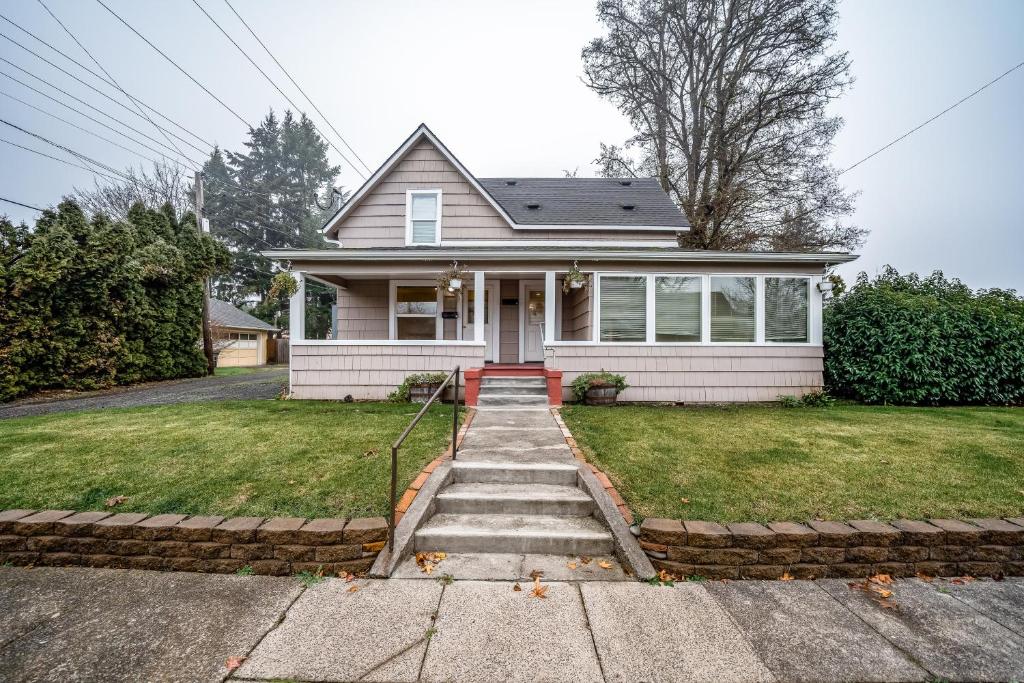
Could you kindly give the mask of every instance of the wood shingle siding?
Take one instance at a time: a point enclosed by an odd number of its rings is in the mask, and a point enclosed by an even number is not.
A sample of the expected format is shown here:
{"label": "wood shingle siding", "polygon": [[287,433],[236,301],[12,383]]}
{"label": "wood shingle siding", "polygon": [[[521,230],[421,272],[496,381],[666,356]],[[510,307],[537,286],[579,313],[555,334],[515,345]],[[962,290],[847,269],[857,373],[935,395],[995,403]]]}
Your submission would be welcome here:
{"label": "wood shingle siding", "polygon": [[386,398],[409,374],[425,372],[449,372],[457,365],[463,369],[483,367],[485,347],[466,344],[405,344],[398,346],[367,344],[310,344],[299,341],[292,344],[291,359],[291,388],[293,397],[299,399],[322,399],[339,400],[349,395],[358,400],[378,400]]}
{"label": "wood shingle siding", "polygon": [[348,281],[346,289],[338,289],[338,331],[335,338],[345,340],[358,340],[387,339],[389,334],[388,313],[388,280],[363,280],[361,281]]}
{"label": "wood shingle siding", "polygon": [[579,374],[604,370],[625,375],[629,388],[618,397],[624,401],[653,401],[699,403],[776,401],[780,395],[799,395],[822,388],[823,347],[806,345],[728,346],[569,345],[546,348],[545,366],[563,370],[563,398],[570,399],[569,385]]}

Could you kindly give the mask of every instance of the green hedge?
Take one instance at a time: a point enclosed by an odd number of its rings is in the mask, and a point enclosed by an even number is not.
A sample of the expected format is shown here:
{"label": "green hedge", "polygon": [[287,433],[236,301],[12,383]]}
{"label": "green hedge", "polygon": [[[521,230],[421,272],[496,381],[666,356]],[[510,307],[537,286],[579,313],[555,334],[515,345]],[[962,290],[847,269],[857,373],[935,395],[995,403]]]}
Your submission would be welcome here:
{"label": "green hedge", "polygon": [[1019,405],[1024,403],[1024,299],[1011,290],[979,290],[975,292],[956,279],[948,280],[939,271],[924,279],[914,274],[903,276],[889,266],[872,281],[862,272],[852,290],[826,305],[824,315],[825,379],[832,394],[869,403],[924,405],[961,404]]}
{"label": "green hedge", "polygon": [[33,229],[0,219],[0,401],[45,388],[95,389],[117,384],[202,375],[206,364],[199,345],[203,279],[227,265],[230,255],[210,237],[198,235],[192,215],[179,223],[169,205],[158,212],[136,204],[125,221],[112,222],[102,215],[89,220],[74,202],[64,201],[55,212],[46,210]]}

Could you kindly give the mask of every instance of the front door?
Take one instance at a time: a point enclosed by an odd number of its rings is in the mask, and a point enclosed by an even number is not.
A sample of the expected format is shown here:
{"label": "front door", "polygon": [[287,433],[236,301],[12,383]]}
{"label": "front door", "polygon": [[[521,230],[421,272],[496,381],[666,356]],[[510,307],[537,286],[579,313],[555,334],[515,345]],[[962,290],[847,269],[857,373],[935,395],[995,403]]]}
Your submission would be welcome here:
{"label": "front door", "polygon": [[[485,284],[486,295],[484,299],[484,337],[486,344],[485,360],[493,362],[498,362],[498,326],[496,322],[497,309],[497,287],[495,283]],[[470,340],[474,339],[475,303],[475,289],[467,289],[463,298],[464,309],[462,314],[463,326],[463,339]]]}
{"label": "front door", "polygon": [[522,315],[522,329],[521,333],[522,345],[522,362],[544,362],[543,338],[544,336],[543,327],[545,320],[545,294],[543,282],[524,282],[521,301]]}

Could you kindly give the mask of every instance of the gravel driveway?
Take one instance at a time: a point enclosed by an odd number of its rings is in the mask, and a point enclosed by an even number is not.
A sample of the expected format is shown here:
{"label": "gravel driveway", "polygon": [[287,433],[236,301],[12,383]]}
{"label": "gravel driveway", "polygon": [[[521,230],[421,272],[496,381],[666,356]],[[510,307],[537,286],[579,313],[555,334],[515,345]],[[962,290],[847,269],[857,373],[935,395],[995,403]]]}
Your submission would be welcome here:
{"label": "gravel driveway", "polygon": [[0,418],[10,418],[106,408],[119,408],[225,400],[275,399],[288,383],[288,367],[270,367],[259,369],[251,373],[232,376],[198,378],[149,383],[141,385],[100,391],[47,396],[24,399],[0,405]]}

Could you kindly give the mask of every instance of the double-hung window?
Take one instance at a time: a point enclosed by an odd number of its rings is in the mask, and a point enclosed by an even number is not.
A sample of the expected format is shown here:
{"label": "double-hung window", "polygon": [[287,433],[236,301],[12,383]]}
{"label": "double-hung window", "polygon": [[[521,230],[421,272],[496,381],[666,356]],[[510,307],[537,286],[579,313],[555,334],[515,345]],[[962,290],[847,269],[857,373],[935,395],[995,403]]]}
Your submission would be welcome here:
{"label": "double-hung window", "polygon": [[395,290],[395,338],[401,340],[437,340],[438,302],[438,290],[436,286],[422,285],[396,285]]}
{"label": "double-hung window", "polygon": [[407,218],[406,233],[406,245],[426,245],[435,246],[440,244],[442,193],[440,189],[432,190],[408,190],[406,213]]}
{"label": "double-hung window", "polygon": [[809,307],[810,283],[808,278],[798,277],[766,277],[764,281],[765,317],[765,341],[779,343],[807,343],[809,339]]}

